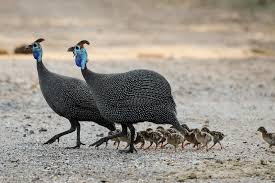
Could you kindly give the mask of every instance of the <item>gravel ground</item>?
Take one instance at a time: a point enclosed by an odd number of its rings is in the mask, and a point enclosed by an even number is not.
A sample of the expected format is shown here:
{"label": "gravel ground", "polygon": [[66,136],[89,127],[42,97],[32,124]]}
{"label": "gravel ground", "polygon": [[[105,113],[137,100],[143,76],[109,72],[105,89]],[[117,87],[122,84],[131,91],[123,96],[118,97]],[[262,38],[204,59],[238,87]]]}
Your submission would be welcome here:
{"label": "gravel ground", "polygon": [[[212,60],[190,60],[185,59],[177,60],[132,60],[120,62],[116,61],[89,61],[90,68],[104,73],[121,72],[139,68],[153,69],[164,75],[170,82],[177,105],[178,117],[181,122],[193,127],[201,127],[207,118],[210,122],[210,128],[224,132],[226,136],[223,142],[225,150],[214,149],[208,152],[200,150],[196,151],[191,148],[180,149],[176,152],[171,148],[156,150],[141,150],[133,154],[121,154],[111,144],[106,148],[102,147],[98,149],[90,148],[86,145],[74,150],[65,149],[65,147],[75,145],[76,133],[62,137],[59,144],[43,145],[44,142],[54,135],[69,128],[69,122],[65,119],[58,116],[48,107],[40,91],[38,83],[35,63],[33,59],[5,60],[0,60],[0,98],[0,117],[1,123],[0,130],[2,147],[0,151],[0,182],[149,182],[202,182],[206,181],[213,182],[275,182],[275,149],[270,150],[256,131],[259,126],[265,126],[270,131],[275,131],[275,75],[274,71],[275,65],[274,58],[255,58],[244,60],[230,60],[226,59]],[[107,130],[91,122],[82,122],[81,138],[84,143],[89,144],[100,138]],[[48,60],[44,62],[50,70],[63,74],[81,78],[80,72],[71,62],[65,61]],[[155,127],[151,122],[136,125],[138,130],[144,129],[150,126]]]}

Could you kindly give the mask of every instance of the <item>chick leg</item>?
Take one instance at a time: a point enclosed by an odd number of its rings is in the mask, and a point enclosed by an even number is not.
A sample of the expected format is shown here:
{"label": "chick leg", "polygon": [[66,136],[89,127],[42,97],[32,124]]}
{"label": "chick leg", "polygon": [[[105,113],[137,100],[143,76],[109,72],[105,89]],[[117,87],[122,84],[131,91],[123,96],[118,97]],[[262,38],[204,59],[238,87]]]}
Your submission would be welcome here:
{"label": "chick leg", "polygon": [[221,148],[222,150],[223,148],[223,147],[221,143],[219,142],[218,142]]}
{"label": "chick leg", "polygon": [[175,153],[177,149],[177,145],[174,145]]}
{"label": "chick leg", "polygon": [[118,149],[120,145],[120,140],[119,142],[118,140],[116,149]]}
{"label": "chick leg", "polygon": [[213,142],[215,143],[209,148],[211,149],[215,146],[217,142]]}
{"label": "chick leg", "polygon": [[146,148],[144,149],[146,150],[150,148],[152,146],[153,142],[151,141],[150,140],[150,145]]}
{"label": "chick leg", "polygon": [[165,148],[166,144],[167,145],[169,144],[167,143],[163,145],[162,148]]}

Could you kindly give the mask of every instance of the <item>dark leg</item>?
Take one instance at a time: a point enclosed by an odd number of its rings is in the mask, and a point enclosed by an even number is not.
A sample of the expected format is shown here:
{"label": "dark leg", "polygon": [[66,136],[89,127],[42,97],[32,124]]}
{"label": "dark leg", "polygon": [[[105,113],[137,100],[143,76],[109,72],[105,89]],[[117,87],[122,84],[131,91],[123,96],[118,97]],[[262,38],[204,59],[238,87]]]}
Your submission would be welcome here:
{"label": "dark leg", "polygon": [[120,140],[119,142],[118,140],[116,149],[118,149],[120,144]]}
{"label": "dark leg", "polygon": [[158,142],[155,142],[155,149],[156,151],[159,144]]}
{"label": "dark leg", "polygon": [[177,145],[174,145],[175,151],[175,153],[177,149]]}
{"label": "dark leg", "polygon": [[144,140],[141,144],[140,148],[138,149],[143,149],[143,148],[145,144]]}
{"label": "dark leg", "polygon": [[150,145],[146,148],[144,149],[146,150],[150,148],[152,146],[153,142],[150,141]]}
{"label": "dark leg", "polygon": [[163,148],[163,144],[166,140],[166,138],[162,137],[162,138],[159,143],[160,144],[161,144],[160,148]]}
{"label": "dark leg", "polygon": [[184,148],[189,145],[190,145],[189,141],[188,143],[184,144],[183,147]]}
{"label": "dark leg", "polygon": [[166,144],[167,145],[169,144],[167,143],[163,145],[162,148],[165,148]]}
{"label": "dark leg", "polygon": [[59,138],[67,134],[74,132],[76,130],[76,126],[75,121],[71,120],[69,120],[71,124],[71,128],[68,130],[58,134],[54,136],[46,142],[43,144],[51,144],[57,140],[59,143]]}
{"label": "dark leg", "polygon": [[127,149],[130,145],[127,141],[127,144],[125,148],[123,149]]}
{"label": "dark leg", "polygon": [[211,149],[215,146],[217,142],[214,142],[212,146],[209,148]]}
{"label": "dark leg", "polygon": [[130,144],[130,148],[128,150],[124,151],[123,150],[119,152],[132,153],[135,151],[137,152],[137,151],[134,146],[135,134],[135,129],[133,125],[132,124],[128,124],[127,127],[129,128],[131,135],[130,133],[131,137]]}
{"label": "dark leg", "polygon": [[86,145],[80,141],[80,123],[78,121],[74,121],[75,126],[76,124],[77,134],[77,141],[76,146],[72,147],[67,147],[67,149],[73,149],[80,148],[81,145]]}
{"label": "dark leg", "polygon": [[94,143],[90,145],[90,147],[93,146],[98,147],[103,143],[109,140],[110,139],[116,138],[118,137],[127,136],[127,126],[123,124],[122,125],[122,131],[119,133],[112,135],[104,137],[100,139]]}
{"label": "dark leg", "polygon": [[221,148],[222,150],[223,148],[223,147],[221,143],[219,142],[218,142]]}

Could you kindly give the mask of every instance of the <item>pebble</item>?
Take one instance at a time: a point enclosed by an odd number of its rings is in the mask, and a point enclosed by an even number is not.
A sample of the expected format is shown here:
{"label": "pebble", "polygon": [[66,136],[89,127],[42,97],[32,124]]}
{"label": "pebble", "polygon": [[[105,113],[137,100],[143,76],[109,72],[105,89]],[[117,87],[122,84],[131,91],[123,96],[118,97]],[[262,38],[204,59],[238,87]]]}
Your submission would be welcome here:
{"label": "pebble", "polygon": [[40,128],[39,130],[40,134],[42,132],[46,132],[48,130],[45,128]]}

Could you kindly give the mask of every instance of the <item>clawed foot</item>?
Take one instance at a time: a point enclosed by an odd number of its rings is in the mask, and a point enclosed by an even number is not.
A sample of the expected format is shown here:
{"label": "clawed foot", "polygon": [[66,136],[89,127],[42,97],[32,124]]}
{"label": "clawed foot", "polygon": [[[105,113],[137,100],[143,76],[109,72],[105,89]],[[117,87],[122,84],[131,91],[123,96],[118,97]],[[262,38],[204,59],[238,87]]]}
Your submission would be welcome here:
{"label": "clawed foot", "polygon": [[59,144],[59,137],[53,136],[55,137],[53,137],[43,144],[51,144],[55,142],[57,140]]}
{"label": "clawed foot", "polygon": [[81,142],[79,143],[75,146],[71,147],[67,147],[64,149],[79,149],[81,145],[85,145],[85,144]]}
{"label": "clawed foot", "polygon": [[93,146],[98,147],[105,142],[105,144],[108,140],[108,139],[104,137],[105,138],[102,138],[94,143],[88,146],[91,147]]}

